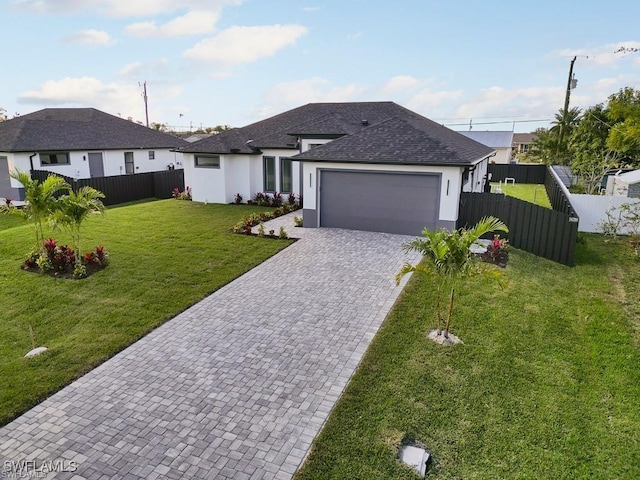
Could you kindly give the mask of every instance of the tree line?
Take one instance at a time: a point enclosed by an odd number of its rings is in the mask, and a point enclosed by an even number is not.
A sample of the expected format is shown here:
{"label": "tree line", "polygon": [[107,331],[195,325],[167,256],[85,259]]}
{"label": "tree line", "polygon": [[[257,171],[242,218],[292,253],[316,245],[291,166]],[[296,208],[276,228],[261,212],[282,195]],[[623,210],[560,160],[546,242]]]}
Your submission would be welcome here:
{"label": "tree line", "polygon": [[576,107],[557,113],[550,129],[540,128],[535,131],[536,138],[521,161],[531,161],[557,165],[571,165],[573,174],[579,177],[585,193],[598,193],[602,179],[610,170],[621,168],[640,168],[640,90],[627,87],[608,97],[607,101],[590,107],[583,111]]}

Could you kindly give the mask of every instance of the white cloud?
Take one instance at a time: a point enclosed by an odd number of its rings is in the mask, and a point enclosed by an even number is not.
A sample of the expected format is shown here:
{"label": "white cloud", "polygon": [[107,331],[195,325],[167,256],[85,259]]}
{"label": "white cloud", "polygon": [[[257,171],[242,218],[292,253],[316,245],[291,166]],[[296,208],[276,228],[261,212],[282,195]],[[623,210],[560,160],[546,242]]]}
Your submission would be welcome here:
{"label": "white cloud", "polygon": [[95,45],[106,46],[114,44],[115,42],[107,32],[93,29],[79,31],[65,38],[65,41],[71,43],[89,45]]}
{"label": "white cloud", "polygon": [[386,84],[382,86],[381,91],[384,93],[392,93],[405,91],[414,87],[418,86],[421,82],[420,80],[412,76],[408,75],[398,75],[389,79]]}
{"label": "white cloud", "polygon": [[184,53],[185,56],[194,60],[209,62],[222,65],[233,65],[252,62],[273,55],[279,50],[293,43],[308,31],[305,27],[298,25],[273,25],[269,26],[253,26],[249,27],[235,26],[225,30],[213,37],[202,40]]}
{"label": "white cloud", "polygon": [[123,77],[137,81],[141,78],[148,78],[150,74],[157,76],[160,74],[168,74],[170,62],[165,57],[154,61],[144,62],[136,62],[128,64],[121,68],[118,74]]}
{"label": "white cloud", "polygon": [[207,33],[211,33],[215,31],[215,25],[219,19],[221,11],[219,9],[215,11],[191,11],[164,24],[158,26],[154,21],[134,23],[126,27],[126,32],[132,35],[140,37],[169,37],[189,35],[198,35]]}
{"label": "white cloud", "polygon": [[257,113],[259,117],[264,117],[275,114],[287,109],[309,103],[322,102],[340,102],[353,101],[362,96],[365,89],[355,84],[351,84],[340,86],[335,86],[328,80],[318,77],[313,77],[306,79],[280,83],[275,86],[266,94],[264,105],[259,109]]}
{"label": "white cloud", "polygon": [[[19,97],[20,103],[48,106],[81,106],[94,107],[113,114],[120,114],[124,117],[132,116],[136,119],[145,113],[140,89],[137,84],[129,83],[125,84],[113,82],[105,83],[93,77],[67,77],[60,80],[51,80],[44,83],[37,89],[22,93]],[[182,93],[182,88],[178,86],[164,86],[163,88],[153,91],[153,97],[160,99],[174,98]]]}
{"label": "white cloud", "polygon": [[562,106],[565,90],[561,87],[532,87],[509,89],[497,86],[493,86],[482,90],[477,94],[469,98],[461,99],[454,113],[455,117],[472,118],[488,117],[492,118],[507,117],[549,118]]}

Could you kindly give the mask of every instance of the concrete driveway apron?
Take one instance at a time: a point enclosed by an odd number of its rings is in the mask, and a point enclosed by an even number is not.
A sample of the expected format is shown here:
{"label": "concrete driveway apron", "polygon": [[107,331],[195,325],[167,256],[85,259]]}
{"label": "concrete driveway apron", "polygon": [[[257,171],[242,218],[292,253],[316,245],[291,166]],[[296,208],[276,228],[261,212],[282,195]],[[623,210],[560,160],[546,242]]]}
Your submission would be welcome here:
{"label": "concrete driveway apron", "polygon": [[267,229],[287,225],[287,231],[304,238],[179,315],[0,430],[0,477],[10,475],[22,462],[23,468],[55,470],[40,478],[106,479],[125,478],[289,479],[303,461],[313,441],[345,387],[371,341],[400,292],[393,277],[405,261],[417,261],[417,255],[405,255],[400,247],[409,237],[377,233],[330,229],[294,229],[291,215],[275,220]]}

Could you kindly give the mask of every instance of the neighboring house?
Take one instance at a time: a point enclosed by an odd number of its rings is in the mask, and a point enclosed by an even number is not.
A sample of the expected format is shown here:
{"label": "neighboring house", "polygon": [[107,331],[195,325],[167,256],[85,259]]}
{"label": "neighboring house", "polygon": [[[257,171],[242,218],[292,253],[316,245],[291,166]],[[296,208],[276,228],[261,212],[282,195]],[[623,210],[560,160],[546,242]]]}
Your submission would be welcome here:
{"label": "neighboring house", "polygon": [[513,155],[515,156],[519,154],[527,153],[531,144],[532,144],[536,137],[536,134],[532,133],[513,133]]}
{"label": "neighboring house", "polygon": [[185,184],[191,186],[194,201],[229,203],[238,192],[246,200],[254,197],[257,192],[281,192],[303,196],[304,227],[333,227],[418,235],[424,227],[433,228],[439,227],[456,228],[461,191],[483,191],[488,161],[494,150],[391,102],[362,102],[357,103],[319,103],[309,104],[244,127],[230,130],[179,149],[184,153]]}
{"label": "neighboring house", "polygon": [[606,189],[607,194],[615,196],[619,196],[633,198],[640,198],[640,169],[637,170],[629,171],[625,173],[621,173],[614,175],[610,175],[607,180]]}
{"label": "neighboring house", "polygon": [[22,185],[9,177],[9,172],[17,169],[25,171],[34,170],[46,170],[77,179],[159,171],[182,166],[182,154],[172,150],[188,143],[183,140],[92,108],[48,108],[0,123],[0,197],[23,200]]}
{"label": "neighboring house", "polygon": [[504,164],[515,162],[512,153],[513,138],[514,134],[510,131],[465,131],[460,133],[495,150],[497,154],[489,160],[491,163]]}

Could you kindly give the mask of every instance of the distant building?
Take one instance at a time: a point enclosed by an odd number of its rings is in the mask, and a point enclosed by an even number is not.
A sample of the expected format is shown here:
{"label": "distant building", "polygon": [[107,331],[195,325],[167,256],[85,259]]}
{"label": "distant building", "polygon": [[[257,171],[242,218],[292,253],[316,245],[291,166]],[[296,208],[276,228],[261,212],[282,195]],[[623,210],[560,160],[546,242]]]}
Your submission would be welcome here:
{"label": "distant building", "polygon": [[536,139],[536,135],[533,133],[513,133],[513,152],[514,156],[520,154],[528,152],[531,144]]}
{"label": "distant building", "polygon": [[467,137],[493,149],[496,151],[496,155],[490,158],[490,162],[498,164],[507,164],[513,162],[512,156],[513,132],[509,131],[462,131],[461,134]]}

